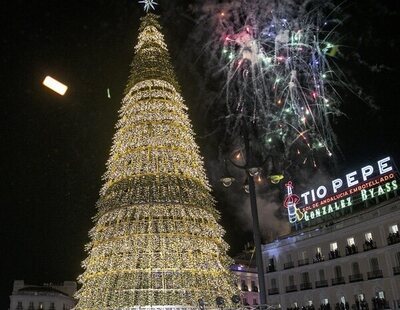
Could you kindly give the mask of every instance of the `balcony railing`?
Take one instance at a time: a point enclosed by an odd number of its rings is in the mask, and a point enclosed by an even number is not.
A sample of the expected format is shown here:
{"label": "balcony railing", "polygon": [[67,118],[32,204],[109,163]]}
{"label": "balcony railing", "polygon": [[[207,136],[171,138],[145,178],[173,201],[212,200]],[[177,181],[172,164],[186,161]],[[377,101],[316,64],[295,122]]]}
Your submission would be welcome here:
{"label": "balcony railing", "polygon": [[300,286],[300,290],[305,290],[312,289],[312,284],[308,282],[304,282],[306,283],[301,283]]}
{"label": "balcony railing", "polygon": [[400,266],[395,266],[394,268],[393,266],[393,271],[394,275],[399,275],[400,273]]}
{"label": "balcony railing", "polygon": [[266,267],[266,272],[269,273],[277,271],[276,270],[276,269],[274,265],[270,265]]}
{"label": "balcony railing", "polygon": [[317,263],[325,261],[324,260],[324,256],[323,256],[319,253],[317,253],[315,257],[313,259],[313,263]]}
{"label": "balcony railing", "polygon": [[358,253],[358,249],[354,244],[350,246],[346,246],[345,249],[346,256],[353,255]]}
{"label": "balcony railing", "polygon": [[388,245],[390,245],[395,244],[400,242],[400,235],[398,231],[395,233],[390,233],[387,239],[388,243]]}
{"label": "balcony railing", "polygon": [[315,287],[318,288],[323,287],[327,287],[328,285],[328,281],[326,280],[319,280],[321,281],[316,281],[315,283]]}
{"label": "balcony railing", "polygon": [[248,291],[248,286],[243,284],[241,286],[241,290],[244,291]]}
{"label": "balcony railing", "polygon": [[284,269],[287,269],[294,268],[294,263],[292,262],[286,262],[288,263],[284,263]]}
{"label": "balcony railing", "polygon": [[297,291],[297,285],[289,285],[291,286],[286,286],[286,292],[289,293],[287,292],[292,292]]}
{"label": "balcony railing", "polygon": [[303,259],[298,260],[298,266],[302,266],[310,264],[309,263],[309,259],[307,258]]}
{"label": "balcony railing", "polygon": [[373,270],[375,271],[371,271],[367,273],[367,275],[368,279],[383,278],[383,274],[382,270]]}
{"label": "balcony railing", "polygon": [[268,290],[268,295],[274,295],[279,294],[279,289],[277,288],[271,288],[269,289]]}
{"label": "balcony railing", "polygon": [[363,281],[363,274],[352,274],[354,275],[349,275],[349,282],[354,282]]}
{"label": "balcony railing", "polygon": [[363,245],[363,250],[366,251],[372,250],[377,248],[376,243],[376,242],[371,240],[369,241],[365,241],[365,243]]}
{"label": "balcony railing", "polygon": [[251,291],[254,292],[258,292],[259,290],[257,286],[252,286]]}
{"label": "balcony railing", "polygon": [[330,251],[329,254],[329,258],[330,260],[335,259],[340,257],[340,253],[337,249],[333,251]]}
{"label": "balcony railing", "polygon": [[345,280],[344,277],[339,277],[331,279],[333,287],[335,285],[345,284]]}

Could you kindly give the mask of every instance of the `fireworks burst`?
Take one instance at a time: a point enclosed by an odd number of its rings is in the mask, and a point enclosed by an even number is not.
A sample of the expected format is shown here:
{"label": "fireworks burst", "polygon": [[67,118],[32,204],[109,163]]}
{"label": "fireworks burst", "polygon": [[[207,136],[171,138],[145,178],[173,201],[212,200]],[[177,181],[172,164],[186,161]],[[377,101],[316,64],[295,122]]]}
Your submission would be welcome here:
{"label": "fireworks burst", "polygon": [[341,114],[339,107],[340,100],[335,88],[342,80],[340,72],[333,59],[339,54],[335,30],[341,21],[332,18],[337,12],[331,1],[282,1],[248,0],[246,1],[230,1],[222,4],[211,0],[203,5],[199,26],[203,30],[210,29],[203,38],[207,38],[204,52],[209,60],[210,75],[222,81],[225,106],[224,116],[227,133],[230,137],[240,136],[241,121],[245,120],[253,141],[262,146],[263,152],[278,158],[280,167],[286,167],[294,162],[316,166],[321,155],[331,157],[335,146],[335,138],[331,125],[332,118]]}

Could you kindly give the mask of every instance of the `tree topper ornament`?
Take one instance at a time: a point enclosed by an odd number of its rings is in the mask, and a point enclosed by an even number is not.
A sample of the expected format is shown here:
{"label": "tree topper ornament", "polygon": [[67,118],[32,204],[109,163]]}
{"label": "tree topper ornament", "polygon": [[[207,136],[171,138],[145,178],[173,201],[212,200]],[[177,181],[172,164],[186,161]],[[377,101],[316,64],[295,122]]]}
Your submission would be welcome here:
{"label": "tree topper ornament", "polygon": [[153,0],[143,0],[139,1],[140,4],[144,4],[144,9],[147,13],[148,12],[150,8],[154,10],[155,10],[155,5],[158,5],[158,3],[157,3]]}

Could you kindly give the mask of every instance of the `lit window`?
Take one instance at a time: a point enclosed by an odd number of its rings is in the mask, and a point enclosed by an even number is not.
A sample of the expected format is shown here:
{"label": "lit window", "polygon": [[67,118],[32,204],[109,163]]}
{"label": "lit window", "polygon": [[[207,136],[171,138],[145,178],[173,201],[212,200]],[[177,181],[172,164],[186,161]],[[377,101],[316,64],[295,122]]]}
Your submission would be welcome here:
{"label": "lit window", "polygon": [[322,247],[317,247],[316,250],[317,253],[321,254],[322,253],[321,248]]}
{"label": "lit window", "polygon": [[341,301],[344,305],[346,303],[345,298],[343,295],[341,298]]}
{"label": "lit window", "polygon": [[334,242],[330,244],[330,250],[333,251],[337,250],[338,249],[337,242]]}
{"label": "lit window", "polygon": [[348,246],[356,245],[355,244],[354,237],[351,237],[347,239],[347,242]]}
{"label": "lit window", "polygon": [[307,257],[307,252],[306,251],[302,251],[300,255],[301,255],[301,258],[299,259],[306,259]]}
{"label": "lit window", "polygon": [[312,304],[312,300],[309,300],[308,303],[309,306],[312,306],[313,302]]}
{"label": "lit window", "polygon": [[362,293],[358,295],[358,299],[359,301],[363,301],[365,297],[364,298],[364,293],[363,295]]}
{"label": "lit window", "polygon": [[365,240],[368,241],[373,240],[372,235],[372,233],[370,232],[366,233],[365,234]]}
{"label": "lit window", "polygon": [[322,304],[327,305],[329,302],[327,298],[326,298],[322,300]]}
{"label": "lit window", "polygon": [[398,230],[398,226],[396,223],[395,225],[391,225],[389,229],[390,233],[396,233],[400,230]]}
{"label": "lit window", "polygon": [[380,299],[384,299],[385,297],[384,292],[383,291],[379,291],[378,294],[377,294]]}
{"label": "lit window", "polygon": [[296,307],[298,307],[298,303],[296,302],[294,302],[294,307],[298,308]]}

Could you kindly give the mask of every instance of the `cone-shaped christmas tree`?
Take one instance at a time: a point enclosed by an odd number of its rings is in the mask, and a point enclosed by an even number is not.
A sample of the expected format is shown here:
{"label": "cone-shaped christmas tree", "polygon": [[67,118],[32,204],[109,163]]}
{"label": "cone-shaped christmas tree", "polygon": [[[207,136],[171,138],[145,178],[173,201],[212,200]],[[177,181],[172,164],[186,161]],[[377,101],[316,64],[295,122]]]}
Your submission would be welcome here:
{"label": "cone-shaped christmas tree", "polygon": [[77,295],[78,303],[75,309],[80,310],[133,309],[141,307],[166,308],[195,308],[200,298],[210,305],[214,305],[216,296],[222,296],[227,304],[236,292],[233,278],[228,269],[231,262],[226,253],[228,247],[222,238],[224,231],[217,222],[218,217],[203,168],[203,163],[196,144],[183,100],[178,91],[178,86],[156,15],[148,13],[141,21],[139,38],[132,66],[132,73],[123,102],[105,177],[105,183],[100,193],[94,227],[90,232],[91,241],[88,247],[89,255],[83,263],[85,270],[80,279],[82,286]]}

